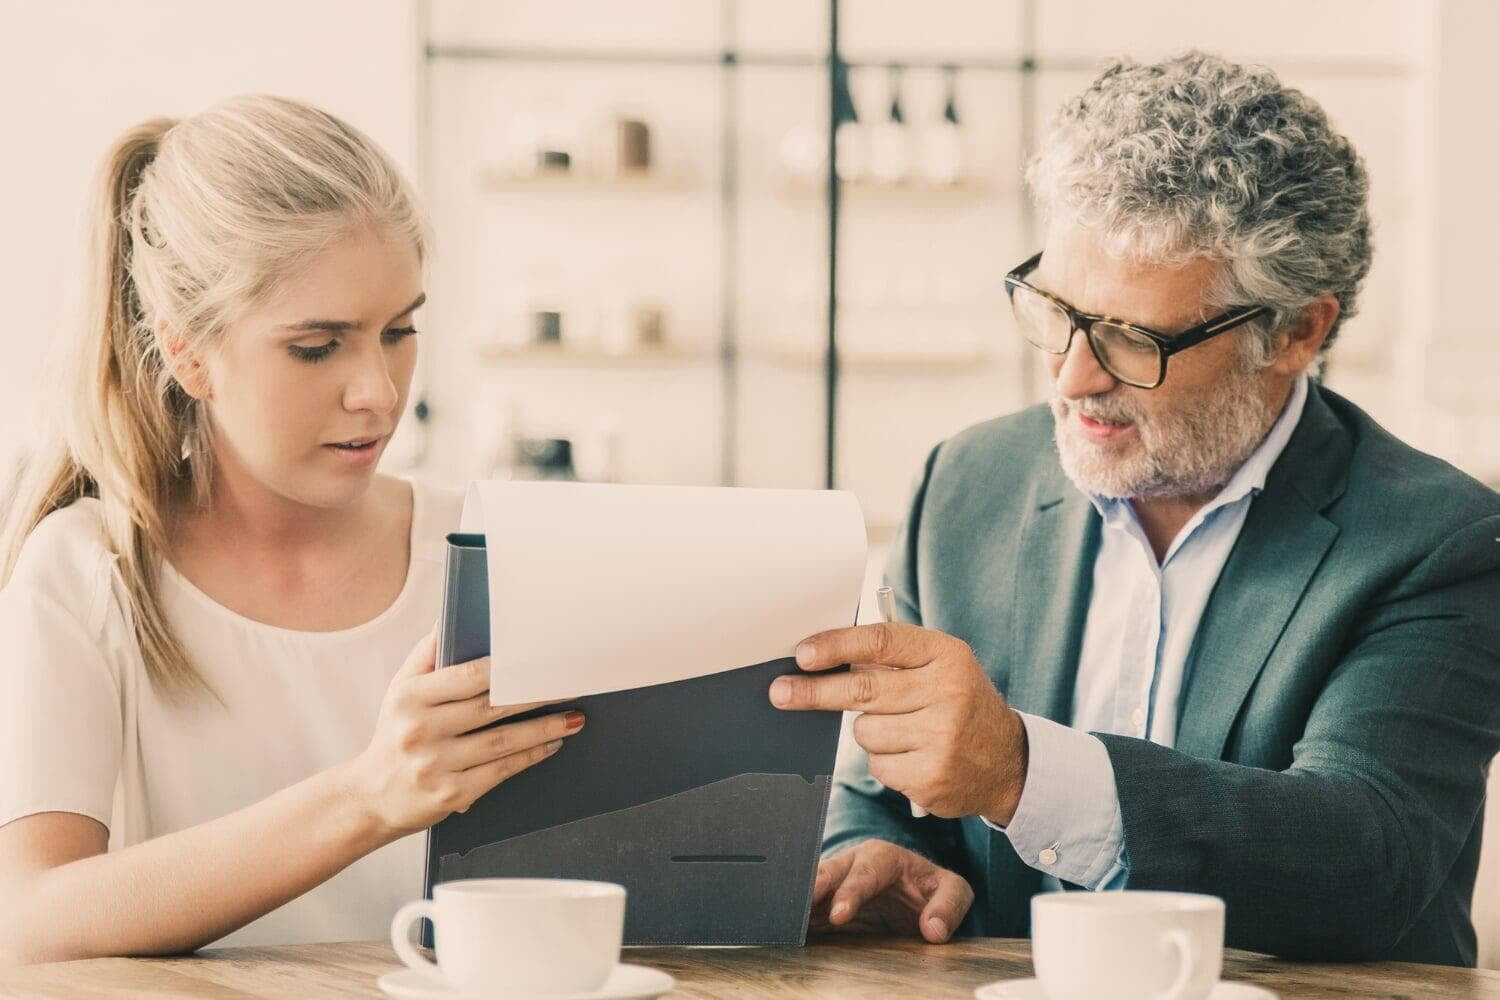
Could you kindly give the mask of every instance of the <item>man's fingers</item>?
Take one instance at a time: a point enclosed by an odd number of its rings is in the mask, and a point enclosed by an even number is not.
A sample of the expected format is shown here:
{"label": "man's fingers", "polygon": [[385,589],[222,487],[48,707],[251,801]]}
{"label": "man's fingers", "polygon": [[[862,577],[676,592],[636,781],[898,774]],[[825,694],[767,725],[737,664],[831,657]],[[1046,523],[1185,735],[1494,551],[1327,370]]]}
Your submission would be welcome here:
{"label": "man's fingers", "polygon": [[785,710],[857,711],[881,714],[906,714],[923,706],[923,685],[919,678],[901,671],[861,670],[821,676],[790,675],[777,678],[770,688],[770,698],[773,704]]}
{"label": "man's fingers", "polygon": [[867,847],[856,847],[848,873],[834,890],[829,913],[830,922],[835,925],[847,923],[867,901],[888,889],[900,877],[900,868],[894,856],[872,845]]}
{"label": "man's fingers", "polygon": [[913,712],[899,715],[888,715],[868,713],[859,715],[853,720],[852,734],[857,744],[872,755],[887,755],[904,753],[922,747],[924,735],[920,721],[923,713]]}
{"label": "man's fingers", "polygon": [[942,943],[948,940],[967,914],[974,898],[972,889],[962,877],[950,871],[939,870],[936,888],[920,915],[919,925],[923,938],[932,943]]}
{"label": "man's fingers", "polygon": [[925,665],[942,653],[946,643],[958,641],[942,633],[909,624],[895,623],[878,623],[818,633],[805,639],[796,647],[795,654],[799,668],[806,671],[822,671],[848,663],[870,663],[899,668],[913,668]]}
{"label": "man's fingers", "polygon": [[835,887],[842,883],[848,872],[853,860],[855,851],[850,848],[821,861],[817,873],[811,905],[817,907]]}

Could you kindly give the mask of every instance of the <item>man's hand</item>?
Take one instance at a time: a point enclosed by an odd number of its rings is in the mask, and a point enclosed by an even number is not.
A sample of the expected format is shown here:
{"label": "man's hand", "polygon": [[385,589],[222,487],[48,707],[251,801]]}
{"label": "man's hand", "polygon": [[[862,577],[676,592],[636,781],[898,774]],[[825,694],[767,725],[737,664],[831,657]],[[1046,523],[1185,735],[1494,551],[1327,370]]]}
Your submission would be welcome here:
{"label": "man's hand", "polygon": [[850,672],[818,677],[784,676],[773,682],[770,695],[773,705],[788,710],[838,710],[864,713],[853,722],[853,738],[868,752],[870,776],[939,817],[980,815],[1001,826],[1010,823],[1020,799],[1026,773],[1027,747],[1024,722],[999,694],[965,642],[943,633],[907,624],[875,624],[820,633],[803,641],[796,649],[797,665],[804,671],[821,672],[846,663],[854,665]]}
{"label": "man's hand", "polygon": [[908,850],[885,841],[868,839],[821,861],[814,889],[810,930],[815,933],[839,932],[920,936],[932,943],[945,943],[971,907],[975,895],[965,879]]}

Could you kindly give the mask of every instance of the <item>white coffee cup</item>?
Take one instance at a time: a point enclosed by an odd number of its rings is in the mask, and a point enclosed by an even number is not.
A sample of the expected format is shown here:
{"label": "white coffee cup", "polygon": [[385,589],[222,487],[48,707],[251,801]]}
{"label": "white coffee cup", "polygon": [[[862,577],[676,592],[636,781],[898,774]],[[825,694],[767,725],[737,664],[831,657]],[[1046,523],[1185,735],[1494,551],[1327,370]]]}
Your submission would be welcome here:
{"label": "white coffee cup", "polygon": [[[412,969],[434,973],[460,994],[476,996],[585,993],[601,989],[619,960],[623,934],[626,890],[618,884],[568,879],[473,879],[444,882],[434,887],[432,900],[409,902],[398,911],[391,924],[391,941],[399,958]],[[436,964],[427,958],[411,943],[410,926],[422,916],[433,921]]]}
{"label": "white coffee cup", "polygon": [[1142,891],[1060,892],[1039,894],[1032,899],[1032,956],[1036,975],[1048,1000],[1093,1000],[1106,996],[1116,1000],[1204,1000],[1218,983],[1222,969],[1225,910],[1224,901],[1214,896],[1185,893]]}

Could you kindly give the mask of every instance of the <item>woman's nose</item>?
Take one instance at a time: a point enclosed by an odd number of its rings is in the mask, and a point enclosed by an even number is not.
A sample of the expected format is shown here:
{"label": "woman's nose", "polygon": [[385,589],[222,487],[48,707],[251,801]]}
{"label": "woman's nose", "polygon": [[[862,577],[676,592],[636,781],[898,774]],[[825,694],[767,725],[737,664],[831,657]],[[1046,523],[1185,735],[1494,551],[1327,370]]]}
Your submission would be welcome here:
{"label": "woman's nose", "polygon": [[400,396],[390,371],[389,364],[384,351],[376,350],[362,360],[344,391],[344,408],[350,411],[368,411],[386,415],[395,408]]}

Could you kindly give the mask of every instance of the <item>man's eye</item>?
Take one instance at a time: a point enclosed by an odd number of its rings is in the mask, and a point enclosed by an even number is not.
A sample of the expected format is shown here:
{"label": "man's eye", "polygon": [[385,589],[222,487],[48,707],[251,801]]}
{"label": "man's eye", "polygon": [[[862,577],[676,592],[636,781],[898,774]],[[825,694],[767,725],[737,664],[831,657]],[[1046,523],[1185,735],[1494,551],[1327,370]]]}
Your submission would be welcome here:
{"label": "man's eye", "polygon": [[337,341],[335,340],[322,345],[307,347],[292,345],[289,349],[293,356],[301,360],[314,363],[325,359],[333,352],[337,345]]}

